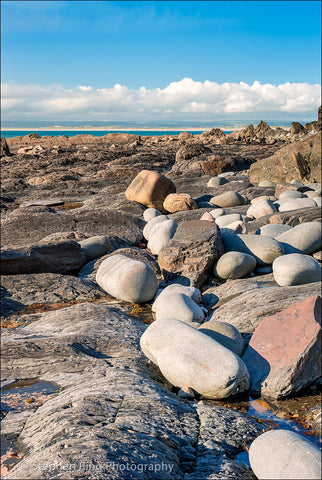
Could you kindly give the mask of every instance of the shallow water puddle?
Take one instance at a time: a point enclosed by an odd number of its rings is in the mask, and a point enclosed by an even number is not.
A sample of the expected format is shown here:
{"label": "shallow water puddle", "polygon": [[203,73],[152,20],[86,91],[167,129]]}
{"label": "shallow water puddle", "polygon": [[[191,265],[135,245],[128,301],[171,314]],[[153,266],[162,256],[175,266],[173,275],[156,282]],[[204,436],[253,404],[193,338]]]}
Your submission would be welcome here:
{"label": "shallow water puddle", "polygon": [[0,466],[1,476],[7,473],[22,459],[24,455],[20,450],[16,442],[12,440],[5,441],[1,440],[1,453]]}

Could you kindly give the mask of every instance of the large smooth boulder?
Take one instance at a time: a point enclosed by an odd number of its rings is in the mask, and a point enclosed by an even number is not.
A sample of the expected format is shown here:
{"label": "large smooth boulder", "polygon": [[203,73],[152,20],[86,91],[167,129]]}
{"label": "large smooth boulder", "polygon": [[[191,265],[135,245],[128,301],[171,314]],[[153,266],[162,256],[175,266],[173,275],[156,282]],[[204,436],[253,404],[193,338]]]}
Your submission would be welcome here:
{"label": "large smooth boulder", "polygon": [[1,261],[1,275],[43,273],[56,273],[65,274],[79,270],[86,262],[86,258],[85,253],[77,242],[73,241],[65,241],[27,247],[23,247],[16,249],[1,249],[0,259]]}
{"label": "large smooth boulder", "polygon": [[293,228],[289,225],[281,224],[266,224],[259,228],[255,233],[258,235],[268,236],[276,239],[276,237],[287,231],[292,229]]}
{"label": "large smooth boulder", "polygon": [[163,211],[163,203],[165,199],[170,193],[176,193],[176,188],[174,184],[171,180],[155,171],[142,170],[134,179],[125,192],[126,197],[128,200],[135,201],[144,205]]}
{"label": "large smooth boulder", "polygon": [[255,270],[256,266],[256,260],[254,256],[239,252],[235,251],[230,251],[221,256],[214,268],[214,274],[218,277],[224,279],[238,279],[243,277],[249,274]]}
{"label": "large smooth boulder", "polygon": [[297,210],[307,208],[314,207],[318,206],[314,199],[308,198],[294,198],[296,199],[291,199],[284,202],[279,206],[279,212],[283,212]]}
{"label": "large smooth boulder", "polygon": [[275,398],[281,398],[298,392],[319,378],[321,371],[321,296],[314,296],[271,316],[264,318],[253,334],[243,358],[249,372],[251,381],[251,390],[262,395]]}
{"label": "large smooth boulder", "polygon": [[143,229],[143,235],[146,240],[149,240],[149,235],[151,230],[158,224],[165,221],[169,220],[169,217],[165,215],[159,215],[152,218],[152,219],[147,222]]}
{"label": "large smooth boulder", "polygon": [[171,213],[174,213],[180,211],[191,210],[198,209],[198,205],[194,199],[188,194],[184,193],[170,193],[165,199],[163,203],[163,209]]}
{"label": "large smooth boulder", "polygon": [[236,328],[232,325],[228,323],[218,321],[213,319],[204,323],[198,329],[203,333],[209,336],[221,344],[225,347],[234,352],[236,355],[241,356],[244,346],[244,341],[242,336]]}
{"label": "large smooth boulder", "polygon": [[96,280],[100,287],[110,295],[118,299],[133,303],[141,303],[146,302],[152,299],[156,292],[158,283],[157,278],[152,268],[143,262],[131,259],[128,257],[120,254],[116,254],[105,259],[101,264],[96,273]]}
{"label": "large smooth boulder", "polygon": [[225,252],[236,251],[254,256],[258,265],[272,264],[275,259],[283,254],[284,252],[282,245],[274,239],[270,237],[261,236],[249,234],[223,234],[222,236]]}
{"label": "large smooth boulder", "polygon": [[322,248],[322,224],[319,222],[305,222],[307,223],[302,223],[294,227],[290,230],[286,231],[274,238],[283,245],[284,250],[286,254],[293,253],[297,253],[310,254]]}
{"label": "large smooth boulder", "polygon": [[111,245],[110,241],[107,237],[103,236],[93,236],[95,237],[90,237],[79,242],[78,242],[85,254],[87,261],[90,261],[94,259],[102,256],[106,254],[109,250]]}
{"label": "large smooth boulder", "polygon": [[220,207],[224,208],[237,206],[241,205],[245,205],[247,203],[246,199],[242,195],[237,192],[233,191],[228,191],[216,196],[215,196],[211,198],[210,202],[218,207]]}
{"label": "large smooth boulder", "polygon": [[320,450],[313,444],[303,436],[291,431],[281,429],[279,430],[271,430],[262,434],[253,441],[249,450],[249,459],[251,467],[254,473],[259,480],[321,480],[321,457]]}
{"label": "large smooth boulder", "polygon": [[209,398],[224,398],[245,391],[249,388],[249,377],[246,367],[239,357],[216,341],[189,325],[174,319],[157,321],[150,325],[141,337],[140,344],[144,353],[152,362],[156,363],[167,380],[174,385],[183,388],[190,387],[202,395]]}
{"label": "large smooth boulder", "polygon": [[282,192],[279,197],[279,200],[283,200],[287,199],[287,200],[291,199],[302,198],[303,197],[303,193],[299,191],[295,190],[287,190],[283,192]]}
{"label": "large smooth boulder", "polygon": [[293,286],[317,282],[321,280],[322,270],[318,261],[311,257],[312,256],[296,253],[291,253],[275,259],[272,266],[275,281],[280,286]]}
{"label": "large smooth boulder", "polygon": [[254,203],[253,203],[247,211],[247,216],[249,217],[258,218],[275,213],[276,211],[277,213],[277,209],[276,206],[269,200],[264,198]]}
{"label": "large smooth boulder", "polygon": [[158,259],[159,264],[166,281],[181,277],[180,281],[185,281],[186,285],[190,285],[199,288],[210,278],[214,264],[223,252],[223,246],[219,229],[217,225],[212,222],[201,220],[194,220],[183,222],[179,225],[173,238],[169,241],[168,245],[160,251]]}
{"label": "large smooth boulder", "polygon": [[201,303],[201,295],[200,290],[194,287],[186,286],[176,283],[169,285],[163,289],[157,290],[155,298],[151,308],[154,313],[160,303],[167,303],[166,297],[168,294],[176,292],[182,293],[187,296],[191,298],[192,300],[198,304]]}
{"label": "large smooth boulder", "polygon": [[162,248],[166,246],[174,235],[178,226],[178,224],[172,220],[167,220],[156,224],[149,233],[149,240],[147,246],[153,255],[158,255]]}
{"label": "large smooth boulder", "polygon": [[190,324],[194,323],[198,325],[203,322],[204,318],[204,313],[197,303],[193,301],[190,297],[181,292],[176,292],[174,291],[161,298],[157,303],[155,307],[156,319],[162,321],[169,318],[174,318],[183,322]]}

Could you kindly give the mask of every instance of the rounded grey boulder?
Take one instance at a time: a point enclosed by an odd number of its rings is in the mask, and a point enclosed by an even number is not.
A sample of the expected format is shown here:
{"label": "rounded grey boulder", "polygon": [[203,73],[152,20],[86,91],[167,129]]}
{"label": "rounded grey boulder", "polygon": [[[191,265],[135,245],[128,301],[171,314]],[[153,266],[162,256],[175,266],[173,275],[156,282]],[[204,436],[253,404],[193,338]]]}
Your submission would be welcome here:
{"label": "rounded grey boulder", "polygon": [[261,235],[270,237],[276,239],[276,237],[287,231],[292,229],[293,228],[289,225],[283,224],[266,224],[259,228],[256,232],[257,235]]}
{"label": "rounded grey boulder", "polygon": [[273,238],[265,236],[250,234],[222,234],[222,238],[224,245],[225,252],[235,251],[248,254],[254,256],[258,265],[272,264],[276,258],[284,254],[283,246]]}
{"label": "rounded grey boulder", "polygon": [[247,211],[247,216],[257,218],[275,213],[276,211],[277,213],[277,207],[270,200],[266,199],[261,199],[252,204],[248,210]]}
{"label": "rounded grey boulder", "polygon": [[284,232],[277,236],[276,240],[282,244],[286,254],[293,253],[299,253],[310,254],[322,248],[322,224],[319,222],[306,222],[297,225],[291,229]]}
{"label": "rounded grey boulder", "polygon": [[146,240],[149,240],[149,236],[150,232],[153,228],[153,227],[159,223],[169,220],[169,217],[165,215],[158,215],[147,222],[143,229],[143,235]]}
{"label": "rounded grey boulder", "polygon": [[165,247],[174,235],[178,226],[176,222],[172,220],[166,220],[156,224],[150,231],[149,234],[149,240],[147,246],[153,255],[159,255],[160,250]]}
{"label": "rounded grey boulder", "polygon": [[315,207],[317,206],[316,202],[312,199],[308,198],[295,198],[297,199],[293,199],[286,201],[279,206],[279,212],[283,212],[302,209],[304,208]]}
{"label": "rounded grey boulder", "polygon": [[207,184],[208,187],[215,187],[226,184],[228,182],[225,177],[214,177],[210,178]]}
{"label": "rounded grey boulder", "polygon": [[303,195],[300,191],[292,190],[288,190],[283,192],[279,195],[279,200],[290,199],[302,198],[303,196]]}
{"label": "rounded grey boulder", "polygon": [[281,430],[271,430],[262,434],[253,441],[249,450],[249,459],[251,467],[254,473],[259,480],[271,479],[282,480],[317,480],[321,479],[321,457],[320,450],[303,436],[291,431],[279,429]]}
{"label": "rounded grey boulder", "polygon": [[217,218],[216,217],[215,223],[221,228],[226,226],[234,222],[243,220],[242,219],[242,216],[239,214],[230,214],[226,215],[222,215]]}
{"label": "rounded grey boulder", "polygon": [[243,277],[249,274],[255,270],[256,266],[256,260],[254,256],[236,251],[230,251],[221,256],[218,261],[214,267],[214,272],[215,276],[225,279],[238,279]]}
{"label": "rounded grey boulder", "polygon": [[175,318],[185,323],[192,324],[190,323],[197,322],[199,325],[204,319],[204,313],[197,303],[196,303],[188,296],[178,291],[174,291],[167,294],[165,294],[157,301],[155,306],[156,320],[162,321],[169,318]]}
{"label": "rounded grey boulder", "polygon": [[146,222],[148,222],[154,218],[161,215],[161,212],[158,210],[154,208],[147,208],[143,213],[143,217]]}
{"label": "rounded grey boulder", "polygon": [[200,290],[194,287],[190,286],[186,286],[176,283],[169,285],[163,289],[157,290],[155,299],[152,305],[152,311],[155,312],[158,304],[163,303],[161,302],[166,302],[166,295],[174,292],[181,293],[191,298],[195,303],[201,303],[201,295]]}
{"label": "rounded grey boulder", "polygon": [[91,261],[104,255],[109,251],[110,247],[110,241],[107,237],[103,236],[95,236],[80,241],[78,242],[80,246],[83,250],[85,254],[87,261]]}
{"label": "rounded grey boulder", "polygon": [[235,353],[236,355],[241,356],[243,351],[244,345],[244,341],[242,336],[238,330],[232,325],[226,322],[219,321],[212,319],[204,323],[199,327],[200,331],[209,336],[218,342],[222,345]]}
{"label": "rounded grey boulder", "polygon": [[215,196],[210,199],[210,203],[222,208],[231,207],[242,205],[244,205],[248,202],[246,200],[242,195],[237,192],[233,191],[227,191],[219,195]]}
{"label": "rounded grey boulder", "polygon": [[135,260],[120,254],[116,254],[104,260],[101,264],[96,274],[96,280],[99,286],[110,295],[118,299],[133,303],[139,303],[146,302],[152,299],[156,292],[158,283],[157,278],[152,268],[143,262]]}
{"label": "rounded grey boulder", "polygon": [[149,326],[141,337],[140,344],[145,355],[153,362],[158,365],[162,373],[169,382],[181,388],[189,387],[208,398],[224,398],[248,390],[250,384],[248,371],[245,365],[238,356],[207,335],[187,324],[173,318],[154,322]]}
{"label": "rounded grey boulder", "polygon": [[223,208],[216,208],[212,210],[208,213],[215,219],[216,219],[221,216],[225,214],[225,212]]}
{"label": "rounded grey boulder", "polygon": [[296,253],[291,253],[278,258],[273,262],[273,272],[276,283],[280,286],[290,286],[306,284],[321,281],[322,269],[318,262],[310,256]]}

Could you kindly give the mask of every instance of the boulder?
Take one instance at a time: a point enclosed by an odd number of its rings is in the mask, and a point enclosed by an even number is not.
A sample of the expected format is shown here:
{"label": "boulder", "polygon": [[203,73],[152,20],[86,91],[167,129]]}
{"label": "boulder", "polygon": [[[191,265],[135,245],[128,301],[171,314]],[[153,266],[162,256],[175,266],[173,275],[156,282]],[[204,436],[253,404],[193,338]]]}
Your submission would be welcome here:
{"label": "boulder", "polygon": [[221,232],[222,235],[227,234],[246,234],[247,232],[247,224],[246,224],[241,220],[237,221],[235,221],[225,226],[220,228]]}
{"label": "boulder", "polygon": [[264,178],[276,183],[283,182],[289,182],[293,180],[301,180],[321,182],[321,132],[294,143],[292,143],[278,150],[274,155],[256,162],[251,165],[250,170],[250,181],[254,184]]}
{"label": "boulder", "polygon": [[279,207],[279,212],[283,212],[297,210],[312,207],[316,207],[317,203],[313,199],[309,198],[295,198],[297,199],[293,199],[283,202]]}
{"label": "boulder", "polygon": [[238,279],[243,277],[249,274],[255,270],[256,266],[256,260],[254,256],[243,253],[236,251],[230,251],[221,256],[214,268],[214,274],[218,277],[224,279]]}
{"label": "boulder", "polygon": [[194,220],[181,223],[178,227],[174,236],[170,241],[167,246],[160,251],[158,261],[161,269],[166,281],[179,277],[189,285],[199,288],[207,281],[211,274],[214,264],[223,252],[223,247],[219,227],[212,222],[199,220]]}
{"label": "boulder", "polygon": [[296,253],[291,254],[283,255],[282,257],[276,258],[273,263],[273,272],[276,283],[280,286],[292,286],[312,283],[320,281],[322,277],[322,269],[318,262],[312,256]]}
{"label": "boulder", "polygon": [[311,207],[310,208],[302,209],[297,211],[285,212],[281,212],[273,215],[269,217],[268,221],[272,224],[284,224],[292,226],[295,226],[301,223],[314,221],[317,220],[321,221],[322,219],[321,208]]}
{"label": "boulder", "polygon": [[269,200],[264,198],[254,203],[253,203],[247,211],[247,216],[257,218],[272,214],[278,211],[277,210],[276,206]]}
{"label": "boulder", "polygon": [[287,190],[283,192],[282,192],[279,197],[279,200],[290,199],[302,198],[303,197],[303,193],[297,190]]}
{"label": "boulder", "polygon": [[251,390],[262,395],[278,399],[298,392],[315,381],[320,377],[321,367],[321,297],[314,296],[274,315],[264,318],[253,334],[243,358],[249,372],[251,381]]}
{"label": "boulder", "polygon": [[157,278],[152,268],[143,262],[131,259],[129,257],[119,254],[115,254],[105,259],[101,264],[96,273],[96,280],[100,287],[110,295],[118,299],[133,303],[142,303],[151,300],[155,295],[157,288]]}
{"label": "boulder", "polygon": [[10,150],[6,140],[4,137],[0,137],[0,157],[9,156],[10,156]]}
{"label": "boulder", "polygon": [[207,398],[223,398],[247,390],[249,386],[249,379],[247,369],[239,357],[216,341],[189,325],[174,319],[157,321],[150,325],[141,337],[140,344],[144,353],[150,360],[158,365],[162,373],[169,382],[176,386],[183,388],[189,387]]}
{"label": "boulder", "polygon": [[163,209],[171,213],[174,213],[180,211],[197,209],[198,206],[194,199],[188,194],[184,193],[177,194],[175,193],[170,193],[165,199],[163,203]]}
{"label": "boulder", "polygon": [[288,430],[279,429],[267,431],[259,436],[252,443],[249,450],[249,459],[251,467],[254,473],[259,480],[266,479],[291,480],[319,480],[321,477],[321,458],[319,449],[307,439],[303,436]]}
{"label": "boulder", "polygon": [[234,352],[236,355],[241,356],[244,348],[244,341],[242,336],[236,328],[232,325],[228,323],[224,322],[220,322],[213,319],[202,324],[198,329],[203,333],[209,336],[225,347]]}
{"label": "boulder", "polygon": [[143,229],[143,235],[146,240],[149,240],[149,235],[152,229],[158,224],[165,221],[169,220],[169,217],[165,215],[160,215],[156,216],[147,222]]}
{"label": "boulder", "polygon": [[158,210],[154,208],[147,208],[143,213],[143,217],[146,222],[148,222],[154,218],[161,215],[161,212]]}
{"label": "boulder", "polygon": [[247,202],[245,198],[237,192],[231,191],[227,191],[211,198],[210,203],[222,208],[238,206],[241,205],[245,205]]}
{"label": "boulder", "polygon": [[216,219],[221,216],[225,214],[225,212],[223,208],[216,208],[209,211],[209,214],[215,219]]}
{"label": "boulder", "polygon": [[129,200],[138,202],[149,207],[155,208],[163,212],[163,203],[167,195],[176,192],[176,188],[173,182],[169,179],[155,171],[142,170],[134,179],[125,192],[126,198]]}
{"label": "boulder", "polygon": [[226,215],[222,215],[218,217],[215,219],[215,223],[221,228],[226,226],[234,222],[243,220],[242,219],[242,216],[239,214],[230,214]]}
{"label": "boulder", "polygon": [[111,245],[110,241],[107,237],[103,236],[95,236],[83,240],[79,242],[79,244],[84,252],[86,257],[86,261],[90,261],[106,254],[109,250]]}
{"label": "boulder", "polygon": [[150,231],[149,234],[149,240],[147,246],[153,255],[159,255],[160,250],[168,244],[171,239],[174,235],[178,226],[178,224],[172,220],[166,220],[156,224]]}
{"label": "boulder", "polygon": [[157,307],[160,303],[166,302],[166,296],[170,293],[178,292],[190,297],[193,301],[197,303],[201,303],[201,295],[200,290],[194,287],[186,286],[179,284],[175,283],[169,285],[163,289],[159,289],[156,293],[156,296],[152,305],[152,311],[155,312]]}
{"label": "boulder", "polygon": [[319,222],[306,222],[298,225],[294,227],[290,230],[287,230],[276,237],[276,240],[282,244],[284,249],[285,254],[293,253],[297,253],[310,254],[318,250],[322,247],[322,224]]}
{"label": "boulder", "polygon": [[281,224],[266,224],[261,227],[257,230],[256,230],[255,234],[259,235],[268,236],[276,239],[276,237],[292,229],[293,228],[289,225]]}
{"label": "boulder", "polygon": [[204,321],[204,313],[197,303],[193,301],[190,297],[181,292],[175,291],[168,293],[159,300],[155,306],[156,320],[161,321],[168,319],[174,318],[188,324],[197,323],[198,325]]}
{"label": "boulder", "polygon": [[279,242],[272,238],[250,234],[223,234],[222,238],[224,245],[225,252],[236,251],[254,256],[258,265],[271,264],[279,256],[283,255],[284,251],[282,246]]}
{"label": "boulder", "polygon": [[1,275],[10,275],[34,273],[57,273],[64,274],[77,271],[86,263],[86,258],[85,253],[77,242],[73,241],[66,241],[40,245],[35,245],[28,247],[22,247],[18,249],[1,249]]}

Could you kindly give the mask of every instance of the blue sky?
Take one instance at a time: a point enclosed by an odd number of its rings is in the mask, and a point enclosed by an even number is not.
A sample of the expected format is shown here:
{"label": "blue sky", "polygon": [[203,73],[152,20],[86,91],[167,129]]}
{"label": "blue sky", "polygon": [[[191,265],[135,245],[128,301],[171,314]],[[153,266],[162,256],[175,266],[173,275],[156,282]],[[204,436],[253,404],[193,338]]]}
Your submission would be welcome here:
{"label": "blue sky", "polygon": [[[99,95],[111,96],[110,90],[102,93],[101,89],[111,89],[116,84],[124,86],[136,96],[136,111],[147,114],[147,104],[143,102],[140,87],[145,87],[150,92],[163,91],[174,82],[179,83],[184,79],[190,79],[205,90],[204,82],[252,85],[254,81],[275,86],[287,83],[317,85],[321,83],[320,45],[321,39],[321,5],[319,1],[168,1],[16,1],[2,0],[2,82],[6,84],[5,93],[8,99],[6,111],[11,117],[18,114],[49,115],[50,94],[54,104],[58,96],[71,98],[78,91],[75,114],[79,113],[79,86],[91,87],[91,100],[96,91],[97,104]],[[30,112],[30,102],[22,105],[28,84],[39,90],[35,97],[43,95],[47,103]],[[313,111],[318,103],[316,89],[311,92],[306,89],[298,111]],[[192,113],[202,115],[208,107],[198,105],[207,103],[197,91]],[[70,104],[65,113],[62,107],[51,112],[56,115],[74,115]],[[85,114],[88,91],[80,90]],[[247,96],[243,103],[246,112],[252,108]],[[238,88],[236,96],[249,95]],[[284,111],[295,111],[289,102]],[[104,107],[112,115],[109,104]],[[171,118],[172,103],[167,115]],[[236,107],[228,107],[227,114]],[[186,81],[185,89],[190,88]],[[90,115],[100,114],[94,111]],[[192,103],[191,94],[188,100]]]}

